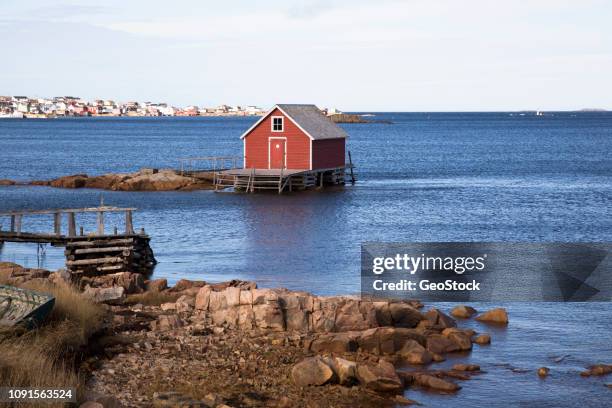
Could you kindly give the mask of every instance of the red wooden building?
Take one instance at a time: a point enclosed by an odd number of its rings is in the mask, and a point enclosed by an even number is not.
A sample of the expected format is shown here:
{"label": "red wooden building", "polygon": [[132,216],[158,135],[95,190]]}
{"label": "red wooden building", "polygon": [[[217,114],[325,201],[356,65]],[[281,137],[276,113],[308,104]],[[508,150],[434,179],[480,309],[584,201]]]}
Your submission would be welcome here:
{"label": "red wooden building", "polygon": [[327,184],[345,184],[345,170],[349,169],[352,183],[354,179],[352,164],[346,164],[345,156],[347,133],[319,110],[315,105],[295,104],[277,104],[242,135],[244,164],[242,169],[232,169],[219,172],[215,179],[215,186],[224,188],[232,185],[235,189],[252,192],[256,190],[273,189],[280,193],[287,189],[289,191],[317,186],[322,187]]}
{"label": "red wooden building", "polygon": [[267,169],[282,169],[311,170],[336,168],[345,166],[345,141],[348,135],[320,111],[315,105],[279,104],[272,109],[241,136],[244,142],[244,168]]}

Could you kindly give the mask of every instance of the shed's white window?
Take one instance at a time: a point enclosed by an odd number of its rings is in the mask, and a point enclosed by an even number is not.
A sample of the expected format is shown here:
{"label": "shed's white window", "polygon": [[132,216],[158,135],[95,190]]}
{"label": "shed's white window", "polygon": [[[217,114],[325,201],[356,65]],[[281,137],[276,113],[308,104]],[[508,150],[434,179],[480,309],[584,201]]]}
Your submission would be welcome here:
{"label": "shed's white window", "polygon": [[272,117],[272,131],[277,132],[282,132],[284,123],[283,122],[283,118],[282,116],[280,117]]}

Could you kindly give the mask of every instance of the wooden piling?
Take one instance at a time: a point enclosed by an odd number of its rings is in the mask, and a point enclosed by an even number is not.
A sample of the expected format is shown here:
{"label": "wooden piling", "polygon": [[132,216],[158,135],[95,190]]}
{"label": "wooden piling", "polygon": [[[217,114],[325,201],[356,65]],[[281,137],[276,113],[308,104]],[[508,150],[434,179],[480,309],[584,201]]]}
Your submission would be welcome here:
{"label": "wooden piling", "polygon": [[128,234],[133,234],[134,232],[133,228],[132,211],[128,209],[125,213],[125,233]]}
{"label": "wooden piling", "polygon": [[55,214],[54,212],[54,233],[59,236],[61,235],[61,214],[60,212],[56,212]]}
{"label": "wooden piling", "polygon": [[75,213],[68,213],[68,237],[72,237],[76,236],[76,218]]}
{"label": "wooden piling", "polygon": [[97,233],[100,235],[104,235],[104,213],[103,211],[99,211],[97,214]]}

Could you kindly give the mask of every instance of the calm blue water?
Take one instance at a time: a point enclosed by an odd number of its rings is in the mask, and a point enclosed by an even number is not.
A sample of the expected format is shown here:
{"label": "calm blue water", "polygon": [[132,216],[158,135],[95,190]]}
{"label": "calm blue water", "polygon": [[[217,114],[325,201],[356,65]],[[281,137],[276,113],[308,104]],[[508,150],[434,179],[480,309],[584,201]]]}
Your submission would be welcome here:
{"label": "calm blue water", "polygon": [[[543,117],[505,113],[390,113],[377,115],[376,119],[392,120],[393,124],[343,125],[350,135],[348,145],[357,168],[358,185],[341,189],[282,195],[250,195],[216,194],[210,191],[151,193],[103,192],[105,203],[139,208],[134,225],[147,228],[158,262],[155,274],[173,281],[183,277],[215,281],[236,278],[257,280],[262,286],[282,286],[325,294],[359,292],[359,244],[364,241],[612,241],[612,113],[554,113]],[[458,396],[449,398],[409,390],[408,396],[431,405],[473,406],[479,402],[490,405],[561,406],[574,405],[589,406],[611,401],[611,391],[604,387],[604,379],[577,378],[577,371],[589,363],[612,362],[610,304],[526,304],[510,304],[511,325],[505,330],[493,330],[493,346],[475,349],[469,357],[489,372],[467,384]],[[100,174],[106,172],[131,171],[143,167],[177,167],[179,156],[242,155],[240,135],[255,118],[146,118],[88,119],[57,120],[0,120],[0,177],[21,180],[44,179],[75,173]],[[98,204],[101,192],[90,190],[64,190],[41,187],[0,187],[0,211],[21,208],[85,207]],[[0,252],[0,259],[34,266],[38,264],[35,246],[6,244]],[[553,375],[543,382],[532,372],[520,375],[496,364],[505,362],[521,368],[552,367]],[[64,264],[62,250],[50,248],[42,260],[43,266],[56,269]],[[51,219],[26,219],[24,230],[50,230]],[[93,217],[79,220],[88,229],[93,229]],[[551,359],[570,354],[558,364]]]}

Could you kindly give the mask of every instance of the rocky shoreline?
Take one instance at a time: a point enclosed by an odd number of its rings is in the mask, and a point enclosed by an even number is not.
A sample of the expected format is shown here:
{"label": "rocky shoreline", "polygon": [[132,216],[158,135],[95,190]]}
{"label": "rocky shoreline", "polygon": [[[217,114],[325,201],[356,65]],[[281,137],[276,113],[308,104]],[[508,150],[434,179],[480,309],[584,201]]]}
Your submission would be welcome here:
{"label": "rocky shoreline", "polygon": [[[88,354],[81,364],[80,372],[87,380],[87,407],[243,407],[291,407],[295,406],[380,407],[417,404],[401,395],[406,388],[414,387],[447,394],[459,391],[473,375],[486,375],[474,364],[455,364],[451,369],[439,370],[434,367],[450,353],[470,351],[473,347],[489,347],[491,336],[458,327],[461,320],[474,317],[489,324],[508,325],[508,315],[504,309],[494,309],[481,313],[468,306],[458,306],[448,314],[434,308],[428,310],[418,301],[391,302],[366,300],[349,296],[324,297],[285,289],[259,289],[254,282],[234,281],[211,284],[201,281],[180,280],[174,287],[168,287],[165,279],[145,280],[143,276],[126,272],[81,279],[74,283],[65,271],[52,272],[39,269],[29,269],[8,263],[0,263],[0,270],[11,285],[21,285],[35,280],[55,284],[69,281],[90,298],[102,303],[106,311],[103,328],[90,342],[98,352]],[[582,375],[603,375],[612,371],[612,366],[602,364],[591,368]]]}
{"label": "rocky shoreline", "polygon": [[141,169],[140,171],[129,173],[110,173],[98,176],[89,176],[85,174],[80,174],[65,176],[50,180],[38,180],[27,182],[21,182],[5,179],[0,179],[0,186],[26,185],[35,186],[48,186],[58,188],[77,189],[84,188],[99,189],[115,191],[186,191],[214,189],[212,172],[199,172],[196,177],[181,175],[178,171],[170,169]]}

